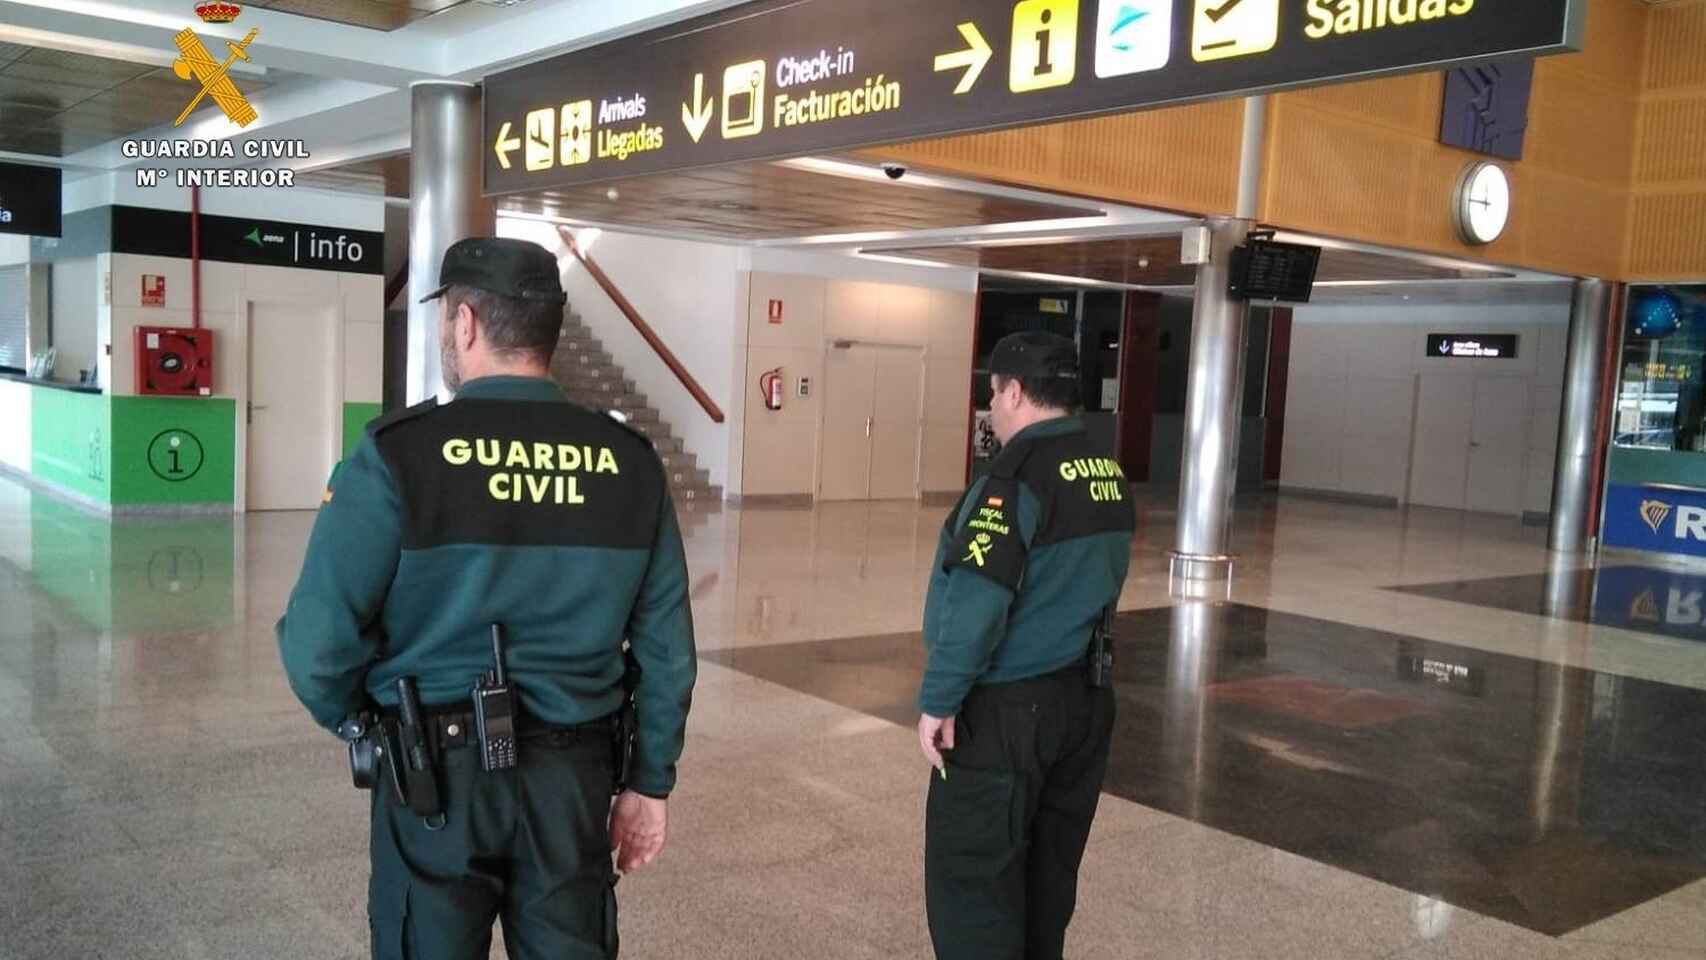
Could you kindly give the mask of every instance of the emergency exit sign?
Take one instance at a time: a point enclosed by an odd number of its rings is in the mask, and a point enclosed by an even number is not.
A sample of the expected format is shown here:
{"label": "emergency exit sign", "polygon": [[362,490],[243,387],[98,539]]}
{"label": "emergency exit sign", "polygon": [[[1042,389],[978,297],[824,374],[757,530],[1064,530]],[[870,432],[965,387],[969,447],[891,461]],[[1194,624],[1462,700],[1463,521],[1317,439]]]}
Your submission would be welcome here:
{"label": "emergency exit sign", "polygon": [[764,160],[1158,106],[1579,49],[1587,0],[781,0],[758,0],[498,74],[484,81],[485,191],[497,195],[744,161]]}

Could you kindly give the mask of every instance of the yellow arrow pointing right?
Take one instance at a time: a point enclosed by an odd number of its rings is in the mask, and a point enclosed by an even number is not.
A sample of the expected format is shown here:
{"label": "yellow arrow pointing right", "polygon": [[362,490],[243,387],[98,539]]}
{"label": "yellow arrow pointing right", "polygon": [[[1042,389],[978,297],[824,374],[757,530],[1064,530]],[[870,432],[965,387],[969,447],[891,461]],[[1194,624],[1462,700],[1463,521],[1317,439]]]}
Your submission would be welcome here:
{"label": "yellow arrow pointing right", "polygon": [[969,45],[968,49],[939,55],[935,58],[934,67],[935,73],[964,68],[966,71],[954,91],[955,95],[965,94],[973,88],[993,54],[992,49],[975,24],[971,22],[958,23],[958,31]]}
{"label": "yellow arrow pointing right", "polygon": [[714,100],[704,98],[704,75],[698,72],[695,76],[693,100],[691,104],[684,103],[682,107],[682,121],[692,139],[696,144],[700,141],[714,115]]}
{"label": "yellow arrow pointing right", "polygon": [[502,169],[509,170],[511,166],[509,154],[521,147],[521,140],[510,136],[513,124],[509,122],[504,122],[501,127],[495,145],[495,151]]}

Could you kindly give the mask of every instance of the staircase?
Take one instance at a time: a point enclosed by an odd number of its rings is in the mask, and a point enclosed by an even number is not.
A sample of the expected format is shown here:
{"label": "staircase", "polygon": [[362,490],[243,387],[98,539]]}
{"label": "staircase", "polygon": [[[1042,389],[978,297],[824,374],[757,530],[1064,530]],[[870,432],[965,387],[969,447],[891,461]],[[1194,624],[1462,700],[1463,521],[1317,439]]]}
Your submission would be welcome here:
{"label": "staircase", "polygon": [[627,417],[627,425],[649,437],[663,460],[677,510],[683,515],[721,506],[722,488],[710,485],[708,472],[698,467],[696,457],[685,450],[681,439],[672,435],[671,428],[650,405],[576,313],[567,313],[552,367],[553,376],[574,403],[599,411],[617,410]]}

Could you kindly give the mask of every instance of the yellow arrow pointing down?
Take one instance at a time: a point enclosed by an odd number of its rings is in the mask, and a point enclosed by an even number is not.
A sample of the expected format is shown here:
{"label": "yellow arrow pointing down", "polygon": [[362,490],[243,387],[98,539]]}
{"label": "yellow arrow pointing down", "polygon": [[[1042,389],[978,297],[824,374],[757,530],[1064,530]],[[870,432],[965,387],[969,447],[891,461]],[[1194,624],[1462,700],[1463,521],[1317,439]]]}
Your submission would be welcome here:
{"label": "yellow arrow pointing down", "polygon": [[969,45],[968,49],[939,55],[934,59],[934,72],[941,72],[963,68],[967,70],[954,91],[955,95],[965,94],[973,88],[993,54],[992,49],[975,24],[971,22],[958,23],[958,31]]}
{"label": "yellow arrow pointing down", "polygon": [[509,170],[512,165],[508,155],[521,147],[521,139],[509,137],[513,124],[509,122],[504,122],[501,127],[495,145],[495,151],[502,169]]}
{"label": "yellow arrow pointing down", "polygon": [[696,144],[700,141],[714,114],[714,100],[706,99],[703,93],[704,75],[700,73],[695,76],[694,96],[691,105],[684,103],[682,107],[682,121],[692,139]]}

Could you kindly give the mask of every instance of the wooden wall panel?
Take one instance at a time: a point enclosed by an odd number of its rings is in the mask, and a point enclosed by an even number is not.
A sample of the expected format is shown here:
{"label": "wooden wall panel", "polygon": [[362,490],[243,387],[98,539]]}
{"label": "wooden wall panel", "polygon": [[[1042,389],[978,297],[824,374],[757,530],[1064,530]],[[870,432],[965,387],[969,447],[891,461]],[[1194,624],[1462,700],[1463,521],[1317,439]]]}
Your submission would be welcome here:
{"label": "wooden wall panel", "polygon": [[1706,3],[1696,1],[1653,8],[1650,16],[1651,29],[1646,52],[1645,91],[1658,92],[1706,85]]}
{"label": "wooden wall panel", "polygon": [[1267,175],[1263,185],[1262,221],[1270,224],[1356,238],[1411,238],[1416,233],[1406,199],[1422,187],[1418,181],[1420,153],[1417,137],[1397,129],[1363,122],[1354,116],[1324,111],[1288,96],[1275,98],[1269,126]]}
{"label": "wooden wall panel", "polygon": [[1628,235],[1627,278],[1634,281],[1706,280],[1706,0],[1691,0],[1652,9],[1646,44]]}
{"label": "wooden wall panel", "polygon": [[1636,194],[1631,217],[1630,271],[1632,280],[1640,281],[1699,281],[1706,278],[1706,189],[1689,192],[1669,193],[1658,192]]}
{"label": "wooden wall panel", "polygon": [[1431,137],[1437,135],[1440,119],[1441,78],[1438,73],[1428,73],[1328,86],[1298,91],[1286,95],[1288,102],[1357,118],[1367,124],[1388,127],[1414,136]]}
{"label": "wooden wall panel", "polygon": [[898,161],[947,173],[966,175],[1018,186],[1032,187],[1198,214],[1228,212],[1235,206],[1243,113],[1241,101],[1226,101],[910,143],[859,151],[867,159]]}
{"label": "wooden wall panel", "polygon": [[1451,194],[1462,171],[1477,155],[1438,143],[1444,83],[1439,72],[1281,94],[1272,99],[1261,219],[1276,226],[1535,269],[1617,278],[1623,275],[1636,130],[1645,9],[1637,0],[1591,0],[1587,49],[1582,53],[1538,60],[1524,160],[1506,164],[1513,183],[1513,218],[1505,237],[1488,247],[1471,247],[1458,240],[1451,216]]}
{"label": "wooden wall panel", "polygon": [[[1458,241],[1450,216],[1450,196],[1458,176],[1475,155],[1437,143],[1444,79],[1436,72],[1276,94],[1271,100],[1259,218],[1274,226],[1509,265],[1612,279],[1706,279],[1706,85],[1706,0],[1650,8],[1638,0],[1590,0],[1585,51],[1538,60],[1524,161],[1508,165],[1515,190],[1513,221],[1505,239],[1486,248],[1471,248]],[[893,160],[976,178],[1197,214],[1231,214],[1235,204],[1242,117],[1242,102],[1228,101],[862,150],[867,159]]]}
{"label": "wooden wall panel", "polygon": [[1636,136],[1637,96],[1605,83],[1603,79],[1580,71],[1561,69],[1539,69],[1534,86],[1523,167],[1534,167],[1603,185],[1626,189],[1630,181]]}
{"label": "wooden wall panel", "polygon": [[[1689,98],[1651,98],[1643,104],[1641,112],[1642,128],[1639,153],[1636,159],[1636,180],[1638,185],[1682,181],[1706,181],[1706,95]],[[1706,50],[1702,50],[1702,58],[1706,60]]]}

